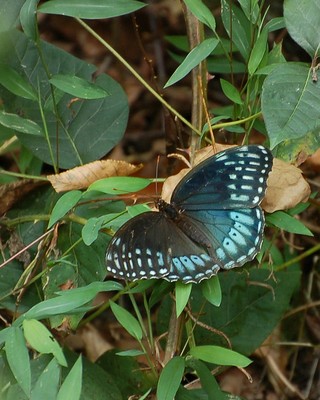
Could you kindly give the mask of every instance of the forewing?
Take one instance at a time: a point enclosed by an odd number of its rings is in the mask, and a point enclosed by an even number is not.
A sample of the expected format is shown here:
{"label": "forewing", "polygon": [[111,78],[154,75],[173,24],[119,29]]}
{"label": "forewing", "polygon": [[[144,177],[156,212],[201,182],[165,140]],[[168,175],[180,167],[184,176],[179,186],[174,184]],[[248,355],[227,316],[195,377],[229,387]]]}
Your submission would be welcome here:
{"label": "forewing", "polygon": [[262,146],[251,145],[233,148],[219,153],[213,156],[199,164],[188,173],[179,183],[173,193],[171,202],[175,204],[183,210],[201,210],[219,209],[223,210],[241,208],[253,208],[260,204],[264,196],[265,192],[268,175],[272,167],[272,162],[273,158],[271,152]]}

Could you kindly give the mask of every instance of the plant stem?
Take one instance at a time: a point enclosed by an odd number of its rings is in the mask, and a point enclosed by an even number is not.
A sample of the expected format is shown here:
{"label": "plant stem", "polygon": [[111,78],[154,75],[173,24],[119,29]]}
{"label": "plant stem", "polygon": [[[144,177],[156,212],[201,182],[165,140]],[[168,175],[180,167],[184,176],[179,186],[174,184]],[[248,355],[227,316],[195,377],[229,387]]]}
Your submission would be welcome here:
{"label": "plant stem", "polygon": [[195,127],[186,119],[179,113],[168,103],[164,99],[161,95],[150,86],[135,70],[116,50],[92,29],[85,22],[78,18],[75,18],[78,22],[80,24],[94,37],[102,44],[122,63],[135,77],[147,90],[165,106],[168,110],[193,131],[199,135],[201,135],[201,131]]}

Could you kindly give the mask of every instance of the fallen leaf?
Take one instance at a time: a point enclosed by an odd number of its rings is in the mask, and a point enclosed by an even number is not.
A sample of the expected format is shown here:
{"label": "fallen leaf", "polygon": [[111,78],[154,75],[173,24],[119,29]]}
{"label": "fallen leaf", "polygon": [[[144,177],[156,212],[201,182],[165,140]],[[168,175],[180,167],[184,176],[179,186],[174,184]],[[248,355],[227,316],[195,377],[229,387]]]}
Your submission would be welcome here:
{"label": "fallen leaf", "polygon": [[273,163],[273,167],[267,182],[268,186],[267,187],[266,195],[261,205],[264,210],[270,213],[280,210],[284,210],[292,208],[301,202],[306,202],[310,196],[311,190],[309,185],[303,177],[300,169],[290,164],[275,158]]}
{"label": "fallen leaf", "polygon": [[130,164],[124,161],[114,160],[101,160],[99,161],[95,161],[85,165],[71,169],[56,175],[48,175],[47,177],[56,192],[60,192],[86,188],[96,181],[103,178],[115,176],[125,176],[130,175],[142,168],[142,165],[136,165]]}

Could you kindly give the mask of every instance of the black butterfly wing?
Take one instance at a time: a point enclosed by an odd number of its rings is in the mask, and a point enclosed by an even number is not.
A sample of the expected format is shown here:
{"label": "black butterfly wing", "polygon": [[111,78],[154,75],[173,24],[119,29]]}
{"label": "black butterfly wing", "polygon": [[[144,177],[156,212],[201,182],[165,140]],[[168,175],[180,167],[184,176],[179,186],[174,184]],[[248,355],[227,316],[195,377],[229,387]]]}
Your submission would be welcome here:
{"label": "black butterfly wing", "polygon": [[209,209],[235,209],[256,207],[264,197],[268,175],[272,167],[272,162],[273,158],[271,152],[262,146],[253,145],[237,147],[223,151],[211,157],[199,164],[194,168],[180,181],[172,195],[172,202],[185,211],[192,210]]}
{"label": "black butterfly wing", "polygon": [[192,237],[198,237],[202,235],[198,226],[188,221],[188,231],[186,232],[174,222],[160,212],[147,212],[132,218],[119,229],[110,241],[106,256],[107,271],[117,278],[133,281],[139,279],[165,278],[169,281],[181,280],[185,282],[198,282],[204,278],[208,278],[216,274],[219,269],[218,261],[211,257],[205,244],[194,241]]}

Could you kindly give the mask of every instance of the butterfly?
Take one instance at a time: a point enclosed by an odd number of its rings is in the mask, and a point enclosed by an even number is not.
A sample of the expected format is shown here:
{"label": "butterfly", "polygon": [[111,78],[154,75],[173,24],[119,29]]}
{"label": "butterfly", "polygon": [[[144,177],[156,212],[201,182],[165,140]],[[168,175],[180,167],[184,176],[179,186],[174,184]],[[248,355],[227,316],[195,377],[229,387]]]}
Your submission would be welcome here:
{"label": "butterfly", "polygon": [[155,203],[159,211],[146,212],[134,217],[123,225],[115,234],[109,244],[106,255],[107,271],[115,277],[131,281],[142,279],[163,278],[170,282],[179,280],[185,283],[197,283],[214,275],[221,269],[227,270],[240,266],[253,259],[260,250],[264,228],[264,213],[259,205],[264,197],[269,173],[272,167],[273,157],[269,150],[259,145],[238,146],[218,153],[202,162],[188,172],[173,191],[170,204],[159,198]]}

